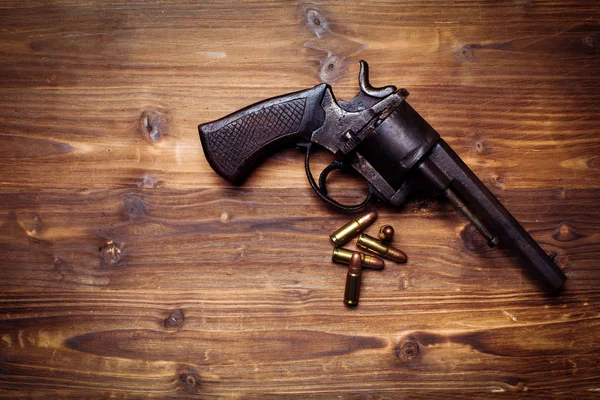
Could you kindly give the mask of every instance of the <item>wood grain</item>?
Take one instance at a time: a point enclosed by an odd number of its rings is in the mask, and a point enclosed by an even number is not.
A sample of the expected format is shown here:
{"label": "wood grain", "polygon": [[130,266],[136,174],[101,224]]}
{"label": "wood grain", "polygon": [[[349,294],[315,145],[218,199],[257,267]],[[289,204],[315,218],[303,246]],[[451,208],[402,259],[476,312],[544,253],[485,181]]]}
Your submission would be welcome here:
{"label": "wood grain", "polygon": [[[600,224],[600,116],[600,10],[595,2],[518,1],[508,2],[328,2],[323,4],[267,1],[219,2],[80,2],[68,1],[3,2],[0,6],[0,311],[0,398],[258,398],[379,399],[468,398],[598,398],[600,391]],[[375,203],[380,216],[370,233],[386,222],[396,226],[398,246],[408,254],[409,263],[365,272],[360,305],[353,310],[342,306],[345,267],[332,264],[328,234],[348,219],[319,202],[305,180],[301,155],[294,149],[283,150],[261,165],[242,188],[231,188],[211,170],[202,153],[196,127],[258,100],[328,82],[341,100],[356,94],[359,59],[369,60],[374,85],[396,84],[410,90],[409,103],[424,116],[562,268],[569,278],[561,295],[547,296],[512,255],[501,249],[489,250],[477,232],[447,202],[420,194],[398,209]],[[337,175],[333,192],[340,200],[355,201],[362,195],[362,182]],[[329,162],[328,154],[316,154],[315,170]]]}

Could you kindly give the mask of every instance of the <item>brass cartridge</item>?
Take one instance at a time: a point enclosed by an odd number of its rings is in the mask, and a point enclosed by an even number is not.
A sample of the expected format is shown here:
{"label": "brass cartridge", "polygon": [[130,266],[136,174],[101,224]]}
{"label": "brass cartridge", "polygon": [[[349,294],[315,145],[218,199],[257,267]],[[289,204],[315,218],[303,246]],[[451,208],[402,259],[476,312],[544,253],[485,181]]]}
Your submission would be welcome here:
{"label": "brass cartridge", "polygon": [[349,306],[357,306],[359,298],[361,281],[362,265],[360,254],[358,252],[354,252],[351,257],[347,275],[346,282],[344,297],[344,303]]}
{"label": "brass cartridge", "polygon": [[336,246],[340,246],[346,243],[350,240],[355,236],[361,232],[373,222],[377,217],[377,211],[372,211],[356,219],[352,220],[340,228],[330,235],[331,240]]}
{"label": "brass cartridge", "polygon": [[357,242],[357,246],[375,253],[382,257],[387,258],[400,263],[403,263],[407,261],[407,257],[405,253],[400,250],[395,248],[392,246],[363,233],[359,237]]}
{"label": "brass cartridge", "polygon": [[[361,257],[362,265],[363,267],[378,270],[383,269],[385,266],[384,260],[378,257],[363,253],[357,252]],[[353,253],[352,251],[342,248],[334,248],[332,256],[332,261],[338,263],[345,264],[349,264]]]}
{"label": "brass cartridge", "polygon": [[379,231],[379,239],[384,242],[390,242],[393,238],[395,232],[393,227],[390,225],[382,225]]}

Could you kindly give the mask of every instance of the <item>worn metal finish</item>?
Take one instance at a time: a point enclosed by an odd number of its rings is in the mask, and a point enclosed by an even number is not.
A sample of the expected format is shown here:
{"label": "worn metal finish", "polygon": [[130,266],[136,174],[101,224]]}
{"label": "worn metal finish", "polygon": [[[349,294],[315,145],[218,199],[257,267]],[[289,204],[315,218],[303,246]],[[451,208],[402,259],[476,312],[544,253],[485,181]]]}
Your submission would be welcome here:
{"label": "worn metal finish", "polygon": [[404,263],[408,260],[406,254],[402,251],[369,235],[362,233],[359,237],[357,242],[357,246],[364,249],[375,253],[379,255],[384,258],[390,259],[399,263]]}
{"label": "worn metal finish", "polygon": [[[524,266],[532,269],[550,290],[556,291],[562,287],[567,278],[561,270],[434,130],[406,101],[408,91],[391,86],[375,88],[369,84],[367,63],[362,60],[359,78],[360,93],[348,102],[337,102],[329,85],[318,85],[311,89],[267,100],[248,107],[216,121],[200,125],[199,130],[205,154],[211,166],[223,177],[234,184],[241,184],[254,165],[272,149],[290,141],[301,142],[306,149],[305,168],[311,186],[322,200],[343,211],[355,211],[365,206],[372,195],[396,205],[402,204],[413,189],[415,181],[424,180],[447,197],[484,236],[490,246],[502,244],[521,256]],[[332,170],[352,168],[368,181],[369,194],[363,203],[355,205],[344,205],[329,197],[324,183]],[[335,164],[325,170],[318,183],[313,179],[308,162],[313,143],[325,148],[336,155]]]}
{"label": "worn metal finish", "polygon": [[362,268],[361,264],[362,264],[361,258],[359,253],[356,252],[352,254],[348,268],[344,296],[344,303],[349,306],[354,306],[358,305],[360,293],[360,289],[362,277]]}
{"label": "worn metal finish", "polygon": [[342,248],[338,247],[333,250],[332,257],[332,261],[337,263],[344,264],[349,264],[353,253],[358,253],[361,257],[363,267],[376,270],[382,270],[385,266],[385,262],[380,258],[375,256],[360,252],[355,252]]}
{"label": "worn metal finish", "polygon": [[447,199],[459,210],[463,213],[463,214],[471,223],[486,239],[489,247],[495,247],[499,242],[498,237],[493,235],[484,225],[477,217],[465,204],[452,189],[448,187],[443,192]]}
{"label": "worn metal finish", "polygon": [[376,88],[372,86],[369,81],[368,72],[368,64],[363,61],[360,63],[359,78],[359,86],[361,91],[367,95],[373,98],[385,98],[393,93],[398,89],[393,85],[389,85],[385,87],[381,88]]}
{"label": "worn metal finish", "polygon": [[372,211],[370,212],[350,221],[334,232],[330,236],[331,241],[337,246],[343,245],[356,236],[371,224],[374,222],[377,217],[377,211]]}

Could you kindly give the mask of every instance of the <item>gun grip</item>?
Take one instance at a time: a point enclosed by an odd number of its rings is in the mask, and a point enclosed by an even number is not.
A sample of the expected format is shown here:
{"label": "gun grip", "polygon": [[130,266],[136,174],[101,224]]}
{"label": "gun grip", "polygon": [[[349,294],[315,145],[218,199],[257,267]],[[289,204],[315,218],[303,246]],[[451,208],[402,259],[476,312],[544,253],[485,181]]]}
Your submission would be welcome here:
{"label": "gun grip", "polygon": [[213,169],[226,180],[235,185],[240,185],[259,162],[269,153],[276,148],[291,141],[302,139],[309,140],[313,130],[321,124],[324,118],[324,113],[320,106],[321,100],[328,85],[322,84],[309,89],[277,97],[251,105],[216,121],[204,124],[198,126],[201,142],[206,158]]}

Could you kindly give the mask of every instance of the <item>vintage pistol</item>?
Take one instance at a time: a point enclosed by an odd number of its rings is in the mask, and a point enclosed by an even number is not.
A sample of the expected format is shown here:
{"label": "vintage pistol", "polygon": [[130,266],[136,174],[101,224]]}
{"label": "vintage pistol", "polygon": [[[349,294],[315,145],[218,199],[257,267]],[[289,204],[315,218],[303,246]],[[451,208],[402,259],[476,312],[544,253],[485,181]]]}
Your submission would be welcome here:
{"label": "vintage pistol", "polygon": [[[502,205],[431,126],[406,102],[408,91],[391,86],[376,88],[371,86],[368,79],[368,64],[361,60],[359,78],[360,93],[349,102],[337,101],[329,85],[321,84],[309,89],[269,99],[247,107],[213,122],[199,125],[199,133],[206,158],[214,170],[232,184],[240,186],[259,161],[281,145],[294,143],[306,149],[305,168],[310,185],[321,199],[344,212],[362,209],[374,195],[395,205],[401,205],[419,180],[426,180],[464,214],[486,239],[489,246],[493,247],[500,243],[518,253],[525,265],[532,268],[551,291],[556,291],[563,286],[566,276],[507,210]],[[367,180],[369,193],[362,203],[354,205],[344,205],[328,196],[326,184],[327,175],[335,169],[354,169]],[[332,164],[325,168],[316,182],[309,168],[309,159],[313,145],[318,145],[332,152],[336,157]]]}

